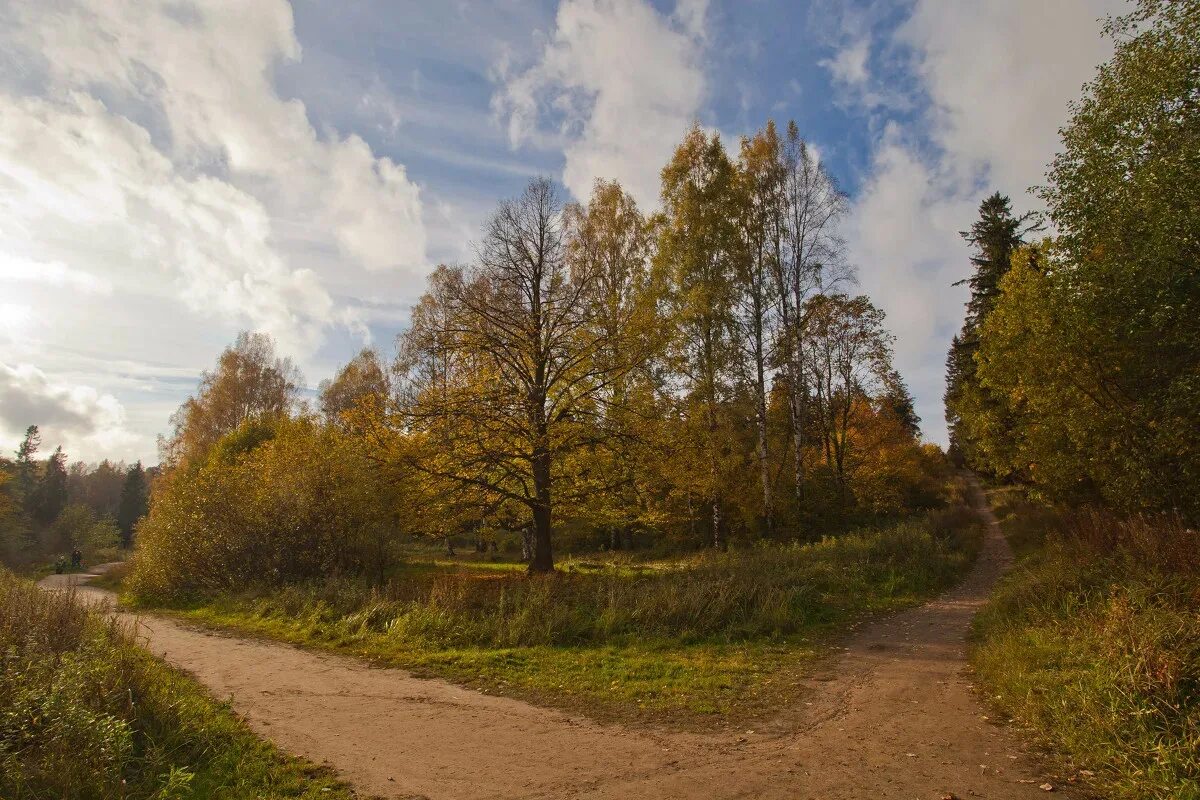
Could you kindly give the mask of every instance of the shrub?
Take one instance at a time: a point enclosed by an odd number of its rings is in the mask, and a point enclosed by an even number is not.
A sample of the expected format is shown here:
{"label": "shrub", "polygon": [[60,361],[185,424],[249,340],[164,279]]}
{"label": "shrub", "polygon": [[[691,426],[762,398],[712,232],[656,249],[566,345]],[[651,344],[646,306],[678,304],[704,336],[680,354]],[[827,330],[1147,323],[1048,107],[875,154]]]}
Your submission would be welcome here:
{"label": "shrub", "polygon": [[137,594],[166,600],[260,583],[280,584],[330,574],[380,574],[390,561],[395,509],[392,489],[368,465],[356,446],[337,430],[307,418],[275,420],[270,436],[256,420],[219,441],[204,463],[180,465],[157,485],[150,514],[140,525],[130,585]]}

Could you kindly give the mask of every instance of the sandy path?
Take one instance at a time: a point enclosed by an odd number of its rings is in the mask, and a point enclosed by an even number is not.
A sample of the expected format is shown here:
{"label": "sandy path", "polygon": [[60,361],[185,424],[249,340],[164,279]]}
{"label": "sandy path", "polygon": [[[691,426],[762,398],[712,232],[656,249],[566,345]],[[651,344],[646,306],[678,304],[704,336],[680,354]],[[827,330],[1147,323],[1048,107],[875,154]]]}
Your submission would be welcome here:
{"label": "sandy path", "polygon": [[[987,509],[987,544],[968,579],[937,601],[862,628],[813,684],[808,702],[758,731],[714,735],[670,733],[600,725],[581,718],[433,680],[418,679],[401,670],[373,668],[348,658],[195,630],[162,618],[137,618],[138,632],[152,651],[193,674],[221,698],[228,697],[253,728],[287,750],[333,766],[362,792],[390,797],[471,798],[786,798],[826,800],[1037,797],[1047,779],[1008,731],[987,721],[964,676],[964,639],[971,618],[1012,558],[993,518]],[[49,585],[71,584],[73,576],[52,576]],[[101,590],[79,587],[88,597],[105,597]],[[1072,795],[1051,778],[1057,794]]]}

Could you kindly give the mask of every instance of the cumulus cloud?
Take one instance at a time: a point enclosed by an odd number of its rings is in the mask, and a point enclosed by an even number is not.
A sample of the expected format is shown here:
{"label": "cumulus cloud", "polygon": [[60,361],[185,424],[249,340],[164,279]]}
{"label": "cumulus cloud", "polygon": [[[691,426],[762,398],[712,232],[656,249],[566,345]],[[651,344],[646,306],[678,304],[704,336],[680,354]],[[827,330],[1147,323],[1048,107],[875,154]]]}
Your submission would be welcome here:
{"label": "cumulus cloud", "polygon": [[[892,329],[897,333],[897,363],[915,390],[926,436],[945,443],[942,397],[945,352],[962,319],[965,290],[950,285],[969,274],[968,251],[958,232],[970,226],[982,197],[997,189],[1011,196],[1017,212],[1038,207],[1026,189],[1039,182],[1058,145],[1057,130],[1067,120],[1068,104],[1111,51],[1099,34],[1097,18],[1125,7],[1119,0],[1063,0],[1053,3],[1023,0],[1002,4],[967,4],[944,0],[917,0],[908,19],[880,46],[907,49],[916,83],[912,93],[920,96],[928,110],[914,121],[897,122],[869,101],[871,78],[860,105],[881,125],[868,173],[853,205],[848,240],[864,287],[888,313]],[[847,56],[839,69],[850,76],[857,61]]]}
{"label": "cumulus cloud", "polygon": [[[26,261],[63,265],[62,275],[90,274],[115,289],[152,287],[200,314],[215,314],[274,333],[288,350],[299,354],[316,348],[330,324],[358,325],[352,312],[338,306],[326,284],[356,270],[403,270],[416,277],[425,267],[425,237],[419,190],[400,165],[375,155],[361,138],[314,130],[302,102],[278,96],[271,79],[277,64],[302,57],[288,2],[269,0],[233,5],[210,0],[144,2],[88,0],[53,3],[20,0],[0,12],[0,45],[21,68],[0,79],[0,186],[4,213],[0,223],[0,247]],[[327,275],[291,265],[310,253],[337,254],[336,268]]]}
{"label": "cumulus cloud", "polygon": [[706,35],[706,2],[680,0],[673,15],[664,16],[643,0],[565,0],[559,5],[553,32],[545,39],[535,63],[524,69],[513,69],[510,63],[501,63],[496,70],[500,83],[492,103],[494,112],[506,122],[511,142],[515,147],[537,134],[547,120],[557,122],[557,132],[564,140],[565,165],[562,180],[576,198],[588,198],[595,177],[616,178],[643,206],[657,205],[660,170],[698,112],[705,93],[705,80],[700,60]]}
{"label": "cumulus cloud", "polygon": [[5,441],[18,441],[29,425],[38,424],[44,445],[51,448],[61,444],[70,457],[91,460],[102,458],[138,458],[145,452],[149,444],[145,438],[127,430],[125,410],[113,395],[101,393],[89,386],[55,382],[40,370],[27,364],[11,366],[0,362],[0,433]]}

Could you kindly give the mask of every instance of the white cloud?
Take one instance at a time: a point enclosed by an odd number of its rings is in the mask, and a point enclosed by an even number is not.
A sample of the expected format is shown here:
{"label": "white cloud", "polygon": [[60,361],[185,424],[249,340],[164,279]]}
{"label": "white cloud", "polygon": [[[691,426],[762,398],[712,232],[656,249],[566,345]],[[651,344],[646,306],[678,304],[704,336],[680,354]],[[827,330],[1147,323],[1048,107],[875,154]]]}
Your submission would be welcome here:
{"label": "white cloud", "polygon": [[[1116,0],[1060,0],[1054,3],[1024,0],[1002,4],[967,4],[946,0],[917,0],[910,17],[884,46],[908,48],[913,69],[931,110],[913,123],[885,122],[873,153],[870,171],[854,202],[848,238],[863,288],[886,310],[897,341],[897,364],[914,389],[926,436],[946,442],[942,403],[945,352],[962,319],[965,289],[950,286],[969,273],[968,250],[958,232],[972,224],[981,197],[997,189],[1011,196],[1017,212],[1037,206],[1025,190],[1038,182],[1058,146],[1057,129],[1067,120],[1069,101],[1079,96],[1081,86],[1109,54],[1109,44],[1101,39],[1097,17],[1125,6]],[[866,92],[858,102],[878,120],[886,115]]]}
{"label": "white cloud", "polygon": [[84,271],[71,268],[59,261],[40,262],[0,253],[0,281],[36,283],[63,288],[69,288],[85,293],[108,295],[112,294],[112,285],[108,280]]}
{"label": "white cloud", "polygon": [[856,86],[864,84],[869,80],[868,62],[871,43],[869,37],[864,36],[839,49],[832,59],[821,60],[819,64],[829,70],[833,79],[837,82]]}
{"label": "white cloud", "polygon": [[[278,96],[271,79],[276,64],[302,57],[288,2],[277,0],[232,5],[214,0],[144,2],[89,0],[50,4],[27,0],[0,11],[0,45],[25,65],[25,75],[0,80],[0,100],[7,108],[0,122],[0,184],[8,218],[0,221],[0,248],[30,260],[63,264],[70,274],[89,273],[117,288],[151,284],[199,314],[212,314],[270,331],[293,353],[312,351],[333,322],[357,325],[352,313],[338,307],[328,286],[346,284],[357,270],[398,270],[416,279],[425,268],[425,236],[419,191],[400,164],[376,156],[361,138],[314,130],[302,102]],[[326,265],[323,273],[291,265],[319,261]]]}
{"label": "white cloud", "polygon": [[1046,164],[1058,147],[1057,129],[1067,120],[1067,101],[1078,98],[1082,85],[1111,53],[1111,45],[1100,36],[1100,18],[1128,7],[1124,0],[1022,0],[1000,4],[965,4],[948,0],[920,0],[897,38],[916,52],[916,70],[933,104],[933,138],[952,158],[971,167],[983,167],[992,181],[1002,181],[1014,196],[1042,180]]}
{"label": "white cloud", "polygon": [[497,67],[501,84],[493,98],[493,110],[507,123],[510,139],[515,147],[538,133],[545,116],[555,119],[565,140],[563,182],[576,198],[587,199],[595,177],[616,178],[642,204],[651,208],[658,203],[659,173],[700,108],[706,85],[700,60],[705,38],[706,2],[680,1],[673,16],[663,16],[643,0],[563,0],[558,9],[554,31],[545,41],[536,63],[523,71],[512,71],[507,63]]}
{"label": "white cloud", "polygon": [[61,444],[71,459],[98,460],[102,458],[125,458],[131,460],[142,456],[150,445],[146,438],[127,430],[125,409],[112,395],[100,393],[91,386],[55,382],[40,370],[27,364],[11,366],[0,362],[0,436],[6,442],[18,442],[29,425],[38,424],[44,446],[49,449]]}
{"label": "white cloud", "polygon": [[89,264],[87,272],[126,287],[153,287],[199,314],[218,313],[274,333],[288,350],[303,351],[315,346],[334,304],[312,271],[289,269],[271,243],[271,220],[260,201],[229,183],[204,174],[186,175],[152,145],[148,131],[111,111],[91,96],[74,92],[60,102],[24,96],[7,98],[9,112],[0,117],[0,240],[6,248],[20,248],[49,263]]}

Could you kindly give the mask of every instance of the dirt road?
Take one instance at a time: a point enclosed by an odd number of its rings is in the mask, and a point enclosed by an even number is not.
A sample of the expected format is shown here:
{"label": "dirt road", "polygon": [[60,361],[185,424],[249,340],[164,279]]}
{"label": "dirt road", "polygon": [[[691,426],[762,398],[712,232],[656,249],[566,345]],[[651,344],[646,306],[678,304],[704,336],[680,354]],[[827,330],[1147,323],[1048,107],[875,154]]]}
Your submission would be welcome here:
{"label": "dirt road", "polygon": [[[1012,556],[988,511],[987,542],[975,568],[962,585],[936,601],[861,629],[813,687],[807,703],[759,730],[716,735],[669,733],[600,725],[575,716],[410,675],[402,670],[373,668],[347,658],[198,631],[162,618],[138,618],[138,632],[152,651],[193,674],[221,698],[228,698],[254,729],[287,750],[334,767],[363,793],[402,798],[769,798],[835,800],[1039,797],[1048,781],[1061,796],[1073,796],[1066,787],[1040,773],[1036,761],[1024,753],[1010,732],[989,722],[964,676],[964,639],[971,618]],[[70,576],[53,576],[48,585],[70,584]],[[104,598],[101,590],[80,587],[89,597]]]}

